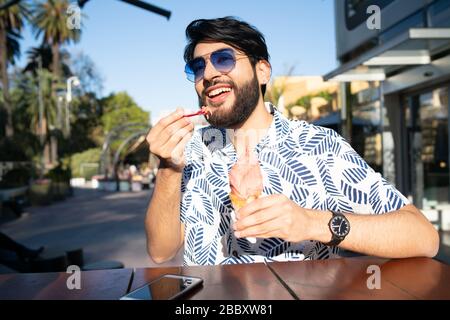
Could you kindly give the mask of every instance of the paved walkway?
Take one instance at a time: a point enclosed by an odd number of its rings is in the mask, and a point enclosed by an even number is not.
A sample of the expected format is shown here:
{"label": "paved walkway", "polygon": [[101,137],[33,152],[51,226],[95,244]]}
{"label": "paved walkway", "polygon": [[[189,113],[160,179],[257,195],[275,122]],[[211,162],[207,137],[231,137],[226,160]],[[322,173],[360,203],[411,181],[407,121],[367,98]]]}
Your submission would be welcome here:
{"label": "paved walkway", "polygon": [[[41,245],[51,248],[83,247],[85,263],[95,262],[105,260],[118,260],[124,263],[126,267],[151,267],[156,265],[148,256],[146,250],[146,240],[144,226],[145,212],[152,192],[148,190],[140,192],[106,192],[89,189],[75,189],[74,196],[64,201],[57,202],[49,206],[26,208],[26,213],[20,218],[0,225],[0,230],[16,240],[31,247],[37,247]],[[171,261],[162,265],[182,265],[182,252]]]}
{"label": "paved walkway", "polygon": [[[157,266],[147,255],[144,225],[145,212],[152,192],[148,190],[140,192],[106,192],[89,189],[75,189],[74,196],[66,200],[42,207],[28,207],[25,214],[20,218],[12,221],[0,224],[0,230],[20,242],[31,247],[45,246],[51,250],[52,248],[83,247],[85,263],[90,263],[105,260],[118,260],[124,263],[126,267],[178,266],[182,264],[182,249],[172,261]],[[450,232],[442,232],[440,252],[437,258],[443,262],[450,263]]]}

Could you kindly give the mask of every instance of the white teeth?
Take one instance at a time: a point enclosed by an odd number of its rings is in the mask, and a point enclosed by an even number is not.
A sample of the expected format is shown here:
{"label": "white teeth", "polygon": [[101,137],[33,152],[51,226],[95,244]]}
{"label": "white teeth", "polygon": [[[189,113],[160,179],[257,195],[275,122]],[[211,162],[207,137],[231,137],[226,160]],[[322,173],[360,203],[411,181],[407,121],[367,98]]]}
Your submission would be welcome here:
{"label": "white teeth", "polygon": [[231,90],[231,88],[221,87],[223,88],[219,88],[212,91],[208,94],[208,97],[212,97],[217,95],[223,92],[230,92]]}

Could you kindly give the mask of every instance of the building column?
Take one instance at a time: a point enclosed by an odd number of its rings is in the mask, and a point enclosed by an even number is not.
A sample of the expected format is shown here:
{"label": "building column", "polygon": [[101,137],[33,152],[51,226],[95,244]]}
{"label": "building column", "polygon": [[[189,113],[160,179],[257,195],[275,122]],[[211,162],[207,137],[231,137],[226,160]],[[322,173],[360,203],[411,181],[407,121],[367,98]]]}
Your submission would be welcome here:
{"label": "building column", "polygon": [[398,93],[384,95],[381,100],[383,149],[383,176],[401,192],[407,196],[408,194],[408,177],[410,173],[407,145],[407,140],[405,122],[402,104]]}
{"label": "building column", "polygon": [[341,130],[340,134],[351,144],[352,134],[352,109],[351,92],[350,88],[352,87],[350,82],[339,82],[338,98],[339,104],[341,108],[340,112],[341,124],[340,126]]}

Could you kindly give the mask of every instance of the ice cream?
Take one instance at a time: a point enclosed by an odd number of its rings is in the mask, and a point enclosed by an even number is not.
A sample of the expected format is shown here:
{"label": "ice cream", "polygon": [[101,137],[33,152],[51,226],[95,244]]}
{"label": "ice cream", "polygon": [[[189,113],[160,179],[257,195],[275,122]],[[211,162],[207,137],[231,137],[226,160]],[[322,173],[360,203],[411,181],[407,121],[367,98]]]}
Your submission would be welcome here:
{"label": "ice cream", "polygon": [[[259,163],[255,156],[248,150],[236,163],[231,169],[229,173],[229,177],[231,192],[230,197],[234,210],[237,211],[244,206],[257,198],[261,195],[263,187],[263,180]],[[247,238],[250,242],[255,243],[256,239],[252,237]],[[233,220],[236,221],[235,211],[232,215]]]}

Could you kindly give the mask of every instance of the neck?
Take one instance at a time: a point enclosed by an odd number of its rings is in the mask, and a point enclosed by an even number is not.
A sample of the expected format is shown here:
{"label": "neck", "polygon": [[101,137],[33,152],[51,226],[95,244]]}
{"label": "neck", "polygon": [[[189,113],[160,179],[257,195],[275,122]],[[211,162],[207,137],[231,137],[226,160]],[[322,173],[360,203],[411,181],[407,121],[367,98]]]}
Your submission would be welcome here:
{"label": "neck", "polygon": [[249,153],[249,151],[254,149],[259,142],[266,134],[273,120],[273,116],[267,110],[265,106],[264,102],[261,97],[255,109],[247,120],[241,124],[237,127],[231,130],[232,134],[232,138],[233,144],[236,150],[238,158],[240,158],[244,155]]}

